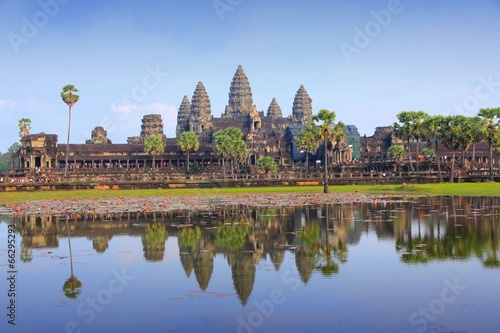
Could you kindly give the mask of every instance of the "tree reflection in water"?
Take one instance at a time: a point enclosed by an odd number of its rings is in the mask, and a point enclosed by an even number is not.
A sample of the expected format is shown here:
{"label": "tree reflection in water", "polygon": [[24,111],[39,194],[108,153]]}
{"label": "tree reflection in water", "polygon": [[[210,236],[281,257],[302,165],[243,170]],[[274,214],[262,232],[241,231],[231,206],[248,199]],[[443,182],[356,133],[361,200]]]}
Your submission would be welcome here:
{"label": "tree reflection in water", "polygon": [[[235,207],[211,213],[157,213],[158,220],[151,222],[150,216],[127,216],[119,222],[101,221],[78,223],[71,224],[73,237],[77,234],[95,240],[96,223],[103,230],[102,235],[109,239],[114,235],[138,237],[142,240],[145,261],[160,261],[164,258],[167,234],[177,238],[181,263],[187,277],[194,275],[201,290],[207,290],[214,270],[214,258],[218,255],[223,255],[231,269],[234,288],[242,305],[248,303],[260,265],[265,265],[268,260],[274,270],[279,271],[287,255],[294,261],[303,283],[307,283],[315,274],[330,278],[342,273],[342,264],[347,264],[348,246],[357,244],[364,234],[380,239],[393,241],[402,262],[409,264],[423,264],[434,261],[465,260],[475,258],[488,268],[499,269],[500,198],[462,197],[429,197],[410,200],[403,202],[389,200],[355,204],[340,204],[316,206],[259,208],[253,207]],[[31,248],[58,247],[57,232],[51,217],[20,217],[18,223],[22,237],[23,251],[29,259]],[[77,298],[82,283],[73,275],[72,254],[70,249],[71,276],[62,288],[69,297]],[[148,223],[144,229],[131,226],[130,217]],[[110,245],[103,241],[101,246],[93,246],[96,253]],[[70,228],[67,222],[68,244],[71,247]]]}
{"label": "tree reflection in water", "polygon": [[71,274],[68,280],[66,280],[63,286],[63,291],[66,297],[72,299],[76,299],[81,292],[82,283],[75,275],[74,277],[73,266],[72,255],[71,240],[69,224],[69,217],[67,214],[66,219],[66,225],[69,249],[70,267]]}
{"label": "tree reflection in water", "polygon": [[142,236],[142,241],[144,253],[144,258],[148,261],[162,261],[164,256],[165,248],[165,243],[167,236],[165,225],[161,222],[154,221],[148,224],[145,229],[144,233]]}

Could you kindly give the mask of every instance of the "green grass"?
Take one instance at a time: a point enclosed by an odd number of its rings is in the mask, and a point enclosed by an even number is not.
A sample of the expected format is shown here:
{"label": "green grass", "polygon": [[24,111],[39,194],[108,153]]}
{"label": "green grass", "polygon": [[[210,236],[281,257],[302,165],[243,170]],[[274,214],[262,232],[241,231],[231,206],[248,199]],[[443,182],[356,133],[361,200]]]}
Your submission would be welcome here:
{"label": "green grass", "polygon": [[[6,192],[0,194],[0,204],[13,204],[23,202],[46,199],[85,199],[94,198],[127,197],[135,196],[139,197],[152,196],[188,196],[203,195],[259,193],[286,193],[290,192],[299,193],[322,193],[324,187],[320,186],[289,186],[284,187],[234,188],[192,189],[162,189],[140,190],[85,190],[51,191],[25,192]],[[352,193],[356,192],[368,194],[404,194],[437,196],[441,195],[480,196],[500,196],[500,183],[490,182],[483,183],[469,183],[451,184],[447,183],[439,184],[409,184],[405,186],[399,185],[360,185],[330,186],[329,188],[331,193]]]}

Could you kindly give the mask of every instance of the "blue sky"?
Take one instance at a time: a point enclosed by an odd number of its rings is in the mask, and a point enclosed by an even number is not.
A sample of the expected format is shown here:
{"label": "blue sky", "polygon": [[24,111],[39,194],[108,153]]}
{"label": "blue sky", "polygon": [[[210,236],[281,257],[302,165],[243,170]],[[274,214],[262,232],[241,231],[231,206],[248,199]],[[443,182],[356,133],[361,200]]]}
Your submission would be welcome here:
{"label": "blue sky", "polygon": [[361,135],[372,135],[376,127],[393,124],[397,113],[404,110],[422,110],[432,114],[454,114],[475,115],[480,107],[500,107],[500,46],[498,35],[500,28],[500,0],[460,1],[411,0],[371,1],[320,0],[305,1],[263,0],[169,0],[159,1],[3,0],[0,4],[0,151],[4,152],[18,137],[17,119],[28,116],[32,121],[32,133],[59,134],[59,142],[64,143],[66,138],[68,109],[60,98],[61,87],[73,83],[80,91],[81,98],[73,109],[71,143],[84,143],[95,126],[105,126],[113,143],[125,143],[128,136],[139,136],[142,116],[151,113],[161,113],[167,137],[174,137],[177,111],[184,95],[191,97],[198,81],[202,81],[211,100],[213,116],[219,117],[227,103],[230,83],[238,65],[242,65],[249,79],[257,109],[265,111],[275,96],[285,115],[290,115],[295,92],[303,83],[313,101],[313,113],[324,107],[337,112],[337,120],[358,126]]}

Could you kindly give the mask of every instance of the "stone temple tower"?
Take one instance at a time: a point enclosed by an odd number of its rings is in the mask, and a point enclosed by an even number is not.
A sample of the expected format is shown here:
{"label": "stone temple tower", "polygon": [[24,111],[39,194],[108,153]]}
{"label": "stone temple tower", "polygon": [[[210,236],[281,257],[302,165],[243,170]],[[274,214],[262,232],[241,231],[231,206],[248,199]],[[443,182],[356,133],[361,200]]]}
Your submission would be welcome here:
{"label": "stone temple tower", "polygon": [[292,118],[294,124],[306,125],[312,121],[312,101],[308,94],[303,85],[301,85],[295,96],[292,109]]}
{"label": "stone temple tower", "polygon": [[282,112],[280,107],[275,98],[273,98],[271,103],[267,111],[267,116],[276,117],[277,119],[277,117],[281,118],[282,116]]}
{"label": "stone temple tower", "polygon": [[176,133],[176,137],[180,137],[180,134],[185,131],[189,131],[189,118],[191,110],[191,104],[187,96],[185,95],[182,101],[178,111],[177,120]]}
{"label": "stone temple tower", "polygon": [[197,134],[201,134],[206,130],[211,129],[213,124],[212,120],[211,107],[210,101],[208,95],[202,82],[198,82],[191,101],[191,106],[189,118],[188,122],[189,124],[189,130],[194,132]]}
{"label": "stone temple tower", "polygon": [[248,114],[256,112],[256,108],[253,104],[253,99],[249,81],[241,65],[239,65],[230,85],[229,99],[228,104],[225,109],[224,117],[230,117],[240,115]]}
{"label": "stone temple tower", "polygon": [[165,142],[166,136],[164,135],[163,122],[160,114],[151,114],[143,116],[141,128],[140,138],[140,142],[144,144],[144,140],[150,136],[155,135],[160,137]]}

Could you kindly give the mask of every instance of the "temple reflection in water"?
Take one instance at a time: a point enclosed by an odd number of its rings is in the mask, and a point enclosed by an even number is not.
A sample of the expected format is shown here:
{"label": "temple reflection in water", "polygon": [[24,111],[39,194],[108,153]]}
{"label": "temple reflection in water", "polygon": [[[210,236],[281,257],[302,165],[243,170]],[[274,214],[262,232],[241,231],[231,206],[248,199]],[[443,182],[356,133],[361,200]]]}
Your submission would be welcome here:
{"label": "temple reflection in water", "polygon": [[264,208],[241,206],[219,211],[195,213],[189,212],[155,213],[146,214],[126,213],[99,215],[74,215],[69,217],[70,221],[66,225],[66,216],[32,216],[11,218],[22,236],[20,258],[24,263],[37,259],[31,256],[32,249],[55,249],[66,245],[59,242],[60,237],[67,238],[68,230],[72,239],[85,238],[92,242],[93,249],[97,255],[108,251],[115,236],[126,236],[141,240],[144,259],[152,263],[164,261],[166,239],[176,238],[181,264],[187,277],[194,275],[201,291],[207,291],[214,273],[214,258],[222,255],[230,267],[234,288],[242,305],[246,304],[252,292],[258,270],[257,266],[264,260],[270,262],[275,270],[279,272],[286,254],[294,256],[297,270],[303,283],[307,284],[315,270],[326,278],[341,273],[343,264],[349,264],[349,245],[357,244],[364,234],[375,233],[378,239],[394,241],[394,251],[399,255],[402,262],[409,264],[423,264],[438,260],[462,260],[476,256],[486,268],[499,268],[500,199],[476,197],[429,197],[405,202],[389,201],[321,206],[285,207],[268,207]]}

